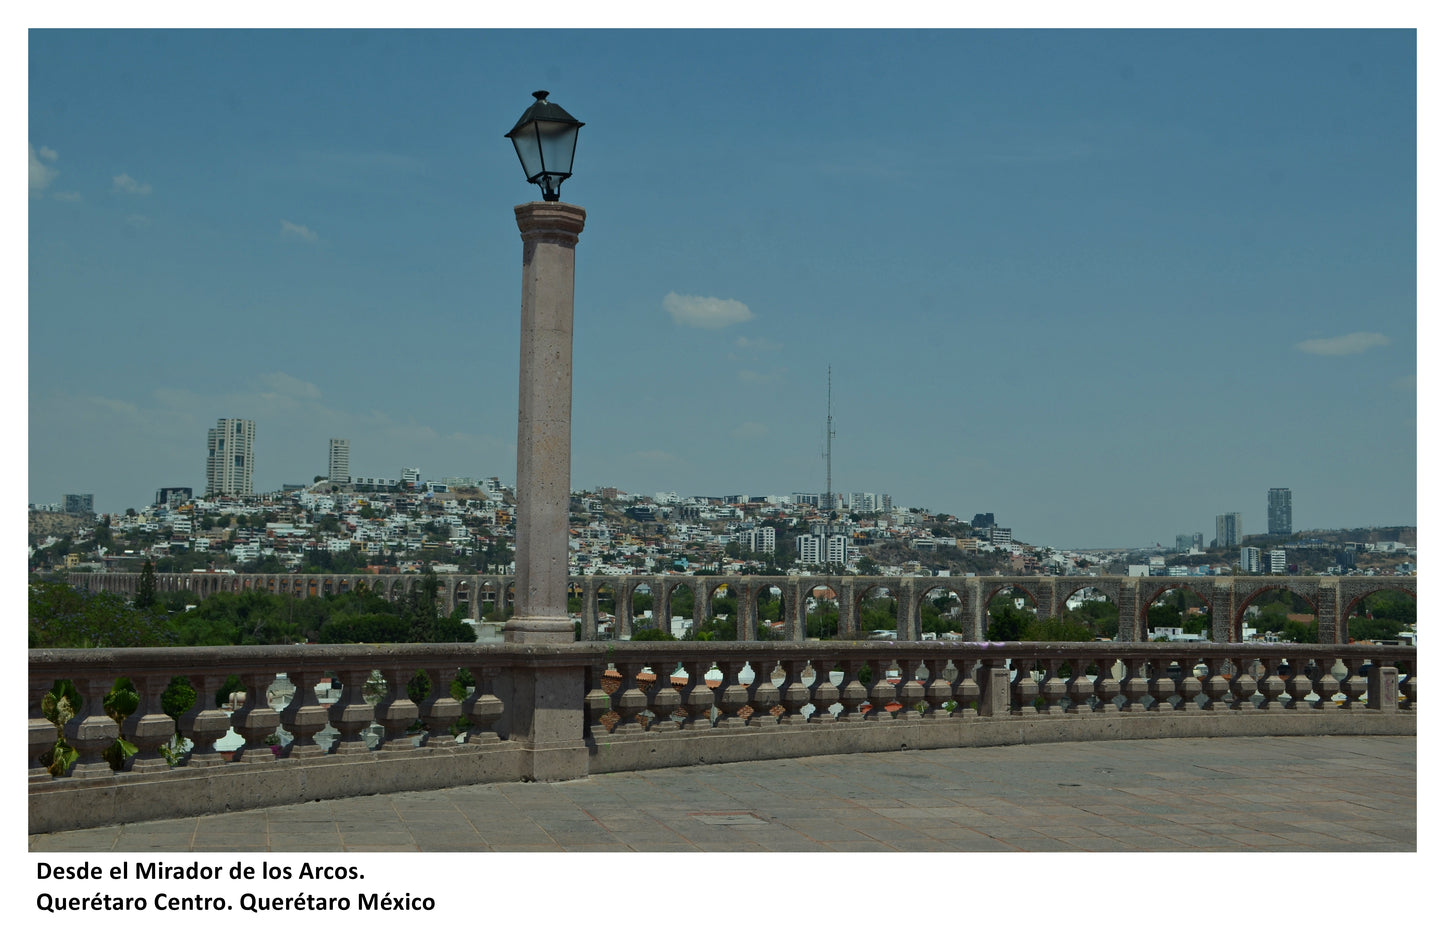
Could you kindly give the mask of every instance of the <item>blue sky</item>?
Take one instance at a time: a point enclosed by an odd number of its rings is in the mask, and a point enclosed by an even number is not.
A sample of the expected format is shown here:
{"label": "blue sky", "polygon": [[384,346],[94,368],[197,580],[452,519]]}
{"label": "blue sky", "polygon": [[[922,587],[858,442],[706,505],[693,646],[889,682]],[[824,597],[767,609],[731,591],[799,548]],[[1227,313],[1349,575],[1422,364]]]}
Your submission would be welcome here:
{"label": "blue sky", "polygon": [[970,517],[991,511],[1023,541],[1080,547],[1170,543],[1177,532],[1212,534],[1215,514],[1240,511],[1247,533],[1264,531],[1267,488],[1291,487],[1296,528],[1416,523],[1416,45],[1413,31],[500,31],[31,31],[28,52],[29,501],[93,491],[100,511],[143,506],[162,485],[203,487],[205,430],[223,415],[257,420],[257,487],[274,488],[325,472],[327,439],[349,437],[353,474],[514,476],[520,248],[511,206],[535,198],[504,135],[541,87],[585,124],[564,198],[589,212],[577,253],[572,486],[722,495],[822,490],[827,368],[833,372],[835,490],[889,492],[897,503]]}

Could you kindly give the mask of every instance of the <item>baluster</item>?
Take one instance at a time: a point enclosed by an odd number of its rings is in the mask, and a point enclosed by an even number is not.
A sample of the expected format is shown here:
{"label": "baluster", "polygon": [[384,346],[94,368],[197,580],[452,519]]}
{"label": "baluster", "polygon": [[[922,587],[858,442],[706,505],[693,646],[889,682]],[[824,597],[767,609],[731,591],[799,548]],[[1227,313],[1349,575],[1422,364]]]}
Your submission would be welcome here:
{"label": "baluster", "polygon": [[1124,675],[1119,684],[1119,691],[1125,701],[1120,708],[1121,712],[1134,713],[1147,711],[1143,699],[1148,693],[1148,682],[1142,673],[1142,659],[1131,656],[1120,660],[1124,667]]}
{"label": "baluster", "polygon": [[386,684],[386,693],[376,706],[375,720],[385,729],[378,745],[378,750],[393,751],[414,748],[413,740],[408,738],[408,731],[420,718],[420,707],[408,696],[408,684],[416,668],[403,665],[387,664],[380,669]]}
{"label": "baluster", "polygon": [[1030,658],[1014,657],[1012,662],[1015,669],[1010,688],[1013,711],[1019,715],[1030,716],[1037,715],[1038,711],[1035,704],[1039,694],[1039,682],[1033,675],[1034,660]]}
{"label": "baluster", "polygon": [[65,725],[65,734],[69,744],[79,752],[68,775],[75,778],[113,776],[113,771],[101,753],[119,736],[119,726],[104,712],[103,698],[112,688],[115,676],[102,674],[78,677],[73,681],[82,697],[80,709]]}
{"label": "baluster", "polygon": [[860,709],[868,700],[868,689],[857,679],[861,669],[858,660],[845,660],[839,665],[844,675],[842,683],[838,688],[838,701],[842,707],[836,721],[843,723],[861,721],[866,717]]}
{"label": "baluster", "polygon": [[1257,690],[1264,697],[1259,705],[1259,709],[1269,711],[1279,711],[1285,708],[1279,697],[1285,692],[1286,682],[1278,673],[1283,657],[1272,655],[1260,658],[1263,672],[1257,682]]}
{"label": "baluster", "polygon": [[293,736],[288,757],[303,759],[312,758],[327,754],[330,749],[330,742],[325,748],[316,742],[315,735],[329,726],[330,706],[320,702],[316,692],[316,685],[324,679],[324,673],[318,664],[307,664],[304,669],[292,669],[287,676],[295,688],[290,703],[278,714],[282,727]]}
{"label": "baluster", "polygon": [[47,767],[40,762],[41,755],[52,751],[57,740],[57,726],[44,716],[42,705],[43,698],[50,692],[55,681],[49,677],[38,677],[33,672],[29,676],[29,732],[28,737],[29,765],[29,782],[50,780],[51,776]]}
{"label": "baluster", "polygon": [[1256,707],[1252,698],[1257,686],[1256,678],[1250,671],[1253,658],[1236,657],[1230,659],[1233,670],[1230,682],[1230,690],[1232,698],[1229,708],[1233,711],[1251,711]]}
{"label": "baluster", "polygon": [[1415,711],[1415,671],[1418,667],[1417,658],[1397,662],[1400,672],[1405,675],[1399,686],[1399,690],[1401,698],[1398,704],[1399,711]]}
{"label": "baluster", "polygon": [[372,724],[376,708],[365,700],[366,683],[371,679],[371,667],[344,663],[339,670],[342,687],[341,699],[332,705],[330,711],[331,721],[340,733],[334,752],[339,755],[365,753],[369,749],[363,734]]}
{"label": "baluster", "polygon": [[944,675],[946,671],[948,662],[946,657],[936,656],[926,659],[924,663],[928,671],[928,679],[923,688],[923,697],[927,707],[923,717],[931,720],[949,718],[953,715],[945,706],[954,700],[954,692],[952,684]]}
{"label": "baluster", "polygon": [[1309,673],[1311,681],[1311,688],[1316,698],[1311,704],[1312,709],[1317,711],[1334,710],[1333,696],[1339,691],[1339,682],[1332,672],[1335,661],[1333,657],[1315,657]]}
{"label": "baluster", "polygon": [[899,681],[895,688],[895,698],[899,705],[894,717],[905,722],[920,720],[922,716],[917,707],[924,699],[924,686],[917,678],[917,672],[922,663],[919,657],[901,658],[897,661],[899,668]]}
{"label": "baluster", "polygon": [[175,736],[175,721],[163,712],[161,698],[170,681],[170,677],[153,674],[146,674],[134,679],[139,699],[136,711],[124,720],[121,732],[138,749],[130,769],[134,773],[143,773],[170,770],[170,765],[159,749]]}
{"label": "baluster", "polygon": [[970,658],[954,658],[954,664],[958,671],[958,676],[953,688],[953,699],[956,705],[953,713],[954,717],[978,718],[982,689],[976,677],[977,661]]}
{"label": "baluster", "polygon": [[831,711],[831,707],[840,700],[841,695],[839,687],[833,684],[831,677],[834,661],[828,658],[814,658],[811,663],[815,674],[815,679],[811,687],[811,700],[814,710],[807,718],[807,724],[814,726],[826,726],[831,725],[837,720]]}
{"label": "baluster", "polygon": [[676,711],[682,704],[682,696],[672,683],[673,668],[671,660],[660,660],[653,658],[649,665],[654,677],[648,697],[648,708],[654,716],[648,728],[655,731],[673,731],[679,728],[678,722],[673,718]]}
{"label": "baluster", "polygon": [[614,727],[614,733],[629,734],[641,733],[645,728],[641,719],[648,706],[647,694],[639,685],[639,678],[642,665],[626,661],[617,661],[617,668],[621,678],[621,692],[616,698],[614,706],[619,716],[619,721]]}
{"label": "baluster", "polygon": [[[1155,657],[1148,660],[1149,675],[1146,683],[1148,695],[1153,701],[1149,708],[1158,712],[1169,712],[1175,710],[1170,698],[1176,691],[1176,682],[1169,674],[1169,666],[1177,662],[1164,658]],[[1182,679],[1182,663],[1178,663],[1181,669],[1181,681]]]}
{"label": "baluster", "polygon": [[1202,681],[1202,690],[1207,698],[1203,709],[1213,713],[1227,713],[1231,711],[1225,697],[1229,694],[1231,666],[1226,658],[1206,654],[1204,661],[1209,673]]}
{"label": "baluster", "polygon": [[1096,675],[1094,681],[1094,693],[1098,702],[1095,711],[1107,715],[1117,714],[1121,711],[1118,703],[1121,687],[1120,679],[1115,676],[1115,667],[1119,666],[1123,674],[1122,662],[1116,657],[1095,658]]}
{"label": "baluster", "polygon": [[1067,691],[1070,704],[1069,715],[1086,715],[1092,713],[1091,700],[1095,691],[1095,676],[1088,673],[1088,669],[1095,664],[1089,659],[1081,657],[1070,659],[1071,675],[1067,682]]}
{"label": "baluster", "polygon": [[739,660],[722,660],[717,662],[724,677],[716,691],[716,697],[719,714],[714,728],[740,728],[745,724],[740,712],[748,703],[748,690],[740,681],[740,671],[744,663]]}
{"label": "baluster", "polygon": [[707,685],[706,676],[711,667],[711,660],[694,658],[684,662],[689,680],[681,692],[682,706],[687,710],[687,715],[682,724],[682,730],[704,730],[712,728],[712,711],[714,704],[714,691]]}
{"label": "baluster", "polygon": [[1367,689],[1367,678],[1358,672],[1365,661],[1358,659],[1347,659],[1341,659],[1346,672],[1345,678],[1341,680],[1339,691],[1345,696],[1339,708],[1346,710],[1362,710],[1366,708],[1362,698]]}
{"label": "baluster", "polygon": [[452,696],[451,686],[457,676],[459,668],[453,664],[440,667],[427,667],[426,671],[431,687],[427,697],[419,707],[422,711],[427,733],[424,745],[431,748],[448,748],[457,744],[453,727],[462,714],[461,702]]}
{"label": "baluster", "polygon": [[606,661],[594,661],[586,666],[588,690],[584,698],[584,705],[586,716],[587,730],[594,739],[600,738],[609,732],[603,717],[612,710],[612,695],[608,693],[604,685],[604,680],[611,680],[606,676],[607,668]]}
{"label": "baluster", "polygon": [[868,663],[871,673],[872,680],[868,688],[868,701],[871,709],[863,716],[866,722],[890,722],[895,716],[887,710],[888,704],[894,702],[896,697],[894,686],[887,679],[888,665],[893,662],[889,659],[869,658]]}
{"label": "baluster", "polygon": [[1046,715],[1061,715],[1065,711],[1061,703],[1068,695],[1068,689],[1065,678],[1060,675],[1062,661],[1057,658],[1049,658],[1041,661],[1042,668],[1045,678],[1039,689],[1039,696],[1044,700],[1042,712]]}
{"label": "baluster", "polygon": [[809,687],[801,681],[801,674],[807,662],[799,658],[789,657],[780,662],[785,675],[783,684],[778,688],[780,704],[784,710],[778,721],[780,725],[802,725],[807,721],[800,711],[810,702]]}
{"label": "baluster", "polygon": [[494,692],[498,668],[494,666],[486,666],[477,668],[474,692],[462,706],[472,727],[467,732],[466,745],[482,745],[498,743],[502,740],[493,727],[504,711],[504,703]]}
{"label": "baluster", "polygon": [[749,703],[752,712],[747,721],[747,726],[771,729],[778,725],[777,717],[773,715],[772,709],[779,704],[780,693],[773,683],[771,674],[778,659],[770,655],[760,659],[755,657],[749,662],[755,673],[749,688]]}
{"label": "baluster", "polygon": [[1201,711],[1198,698],[1203,691],[1203,685],[1199,676],[1196,672],[1198,657],[1193,656],[1179,659],[1180,676],[1177,682],[1177,690],[1179,697],[1179,702],[1176,709],[1183,712],[1196,713]]}
{"label": "baluster", "polygon": [[280,723],[279,715],[267,701],[267,691],[277,675],[274,669],[265,670],[249,669],[239,674],[243,687],[244,704],[242,708],[233,712],[232,724],[245,741],[236,760],[243,763],[262,763],[275,761],[275,755],[267,739],[274,734]]}
{"label": "baluster", "polygon": [[231,724],[231,714],[221,709],[216,702],[216,696],[227,679],[224,674],[207,673],[190,676],[189,680],[196,693],[196,699],[190,709],[180,717],[178,725],[181,735],[193,744],[185,762],[187,766],[198,768],[224,764],[229,760],[227,756],[215,749],[215,743],[228,734]]}
{"label": "baluster", "polygon": [[1286,689],[1290,699],[1285,708],[1300,713],[1306,713],[1318,707],[1310,702],[1306,697],[1313,691],[1314,681],[1313,673],[1316,668],[1314,660],[1292,657],[1289,661],[1290,675],[1285,679]]}

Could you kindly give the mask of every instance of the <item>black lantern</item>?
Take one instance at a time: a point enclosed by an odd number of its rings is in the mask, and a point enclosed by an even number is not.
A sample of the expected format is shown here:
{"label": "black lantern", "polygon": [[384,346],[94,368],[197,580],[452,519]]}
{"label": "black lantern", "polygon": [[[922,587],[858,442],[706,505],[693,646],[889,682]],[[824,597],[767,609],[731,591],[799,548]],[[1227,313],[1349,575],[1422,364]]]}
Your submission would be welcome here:
{"label": "black lantern", "polygon": [[563,109],[547,100],[548,91],[534,91],[535,103],[529,107],[506,137],[512,140],[528,181],[541,187],[545,201],[560,201],[560,184],[571,175],[578,129],[585,124],[576,120]]}

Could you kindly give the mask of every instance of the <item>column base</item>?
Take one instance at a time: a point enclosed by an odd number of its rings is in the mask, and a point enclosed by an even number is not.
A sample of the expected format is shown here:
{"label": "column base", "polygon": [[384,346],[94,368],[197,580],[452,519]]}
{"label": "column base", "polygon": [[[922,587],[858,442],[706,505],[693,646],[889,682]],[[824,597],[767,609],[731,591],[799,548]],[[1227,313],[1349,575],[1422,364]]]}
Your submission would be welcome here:
{"label": "column base", "polygon": [[508,644],[569,644],[574,642],[575,634],[573,625],[569,617],[516,616],[506,622],[503,634],[504,642]]}

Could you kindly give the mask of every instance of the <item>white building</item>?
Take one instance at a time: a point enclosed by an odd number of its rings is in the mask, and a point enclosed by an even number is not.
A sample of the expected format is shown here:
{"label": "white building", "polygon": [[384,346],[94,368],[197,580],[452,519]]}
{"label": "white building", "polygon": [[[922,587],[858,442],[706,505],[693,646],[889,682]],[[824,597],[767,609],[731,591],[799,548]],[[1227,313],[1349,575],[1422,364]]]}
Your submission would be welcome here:
{"label": "white building", "polygon": [[822,548],[822,538],[813,534],[807,534],[796,536],[795,541],[798,563],[809,564],[815,565],[821,562]]}
{"label": "white building", "polygon": [[1261,551],[1256,547],[1247,547],[1241,547],[1239,564],[1242,571],[1248,573],[1256,573],[1260,572],[1261,566]]}
{"label": "white building", "polygon": [[350,482],[349,469],[349,439],[332,438],[329,442],[328,467],[328,478],[332,483],[341,484],[346,484]]}
{"label": "white building", "polygon": [[234,418],[218,419],[215,429],[208,430],[207,438],[208,453],[206,467],[207,495],[252,496],[252,479],[254,467],[254,420]]}
{"label": "white building", "polygon": [[772,554],[776,552],[776,529],[771,526],[765,525],[741,532],[738,536],[740,547],[751,552]]}
{"label": "white building", "polygon": [[1287,572],[1286,550],[1281,549],[1270,550],[1268,555],[1271,574],[1283,574]]}

